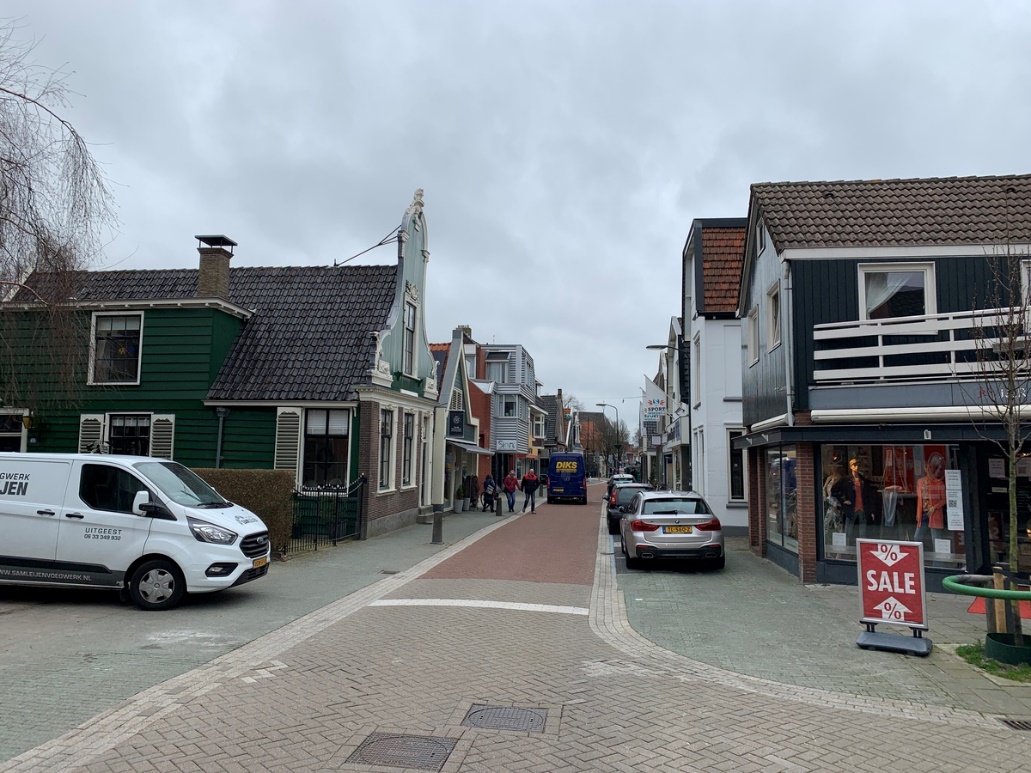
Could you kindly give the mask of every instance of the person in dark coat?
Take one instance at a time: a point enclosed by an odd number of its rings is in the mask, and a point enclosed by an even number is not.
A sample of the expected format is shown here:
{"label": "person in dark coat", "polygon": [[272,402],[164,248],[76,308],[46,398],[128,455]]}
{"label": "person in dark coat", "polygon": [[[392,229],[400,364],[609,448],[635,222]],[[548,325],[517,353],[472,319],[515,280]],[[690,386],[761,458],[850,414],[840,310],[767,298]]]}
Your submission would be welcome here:
{"label": "person in dark coat", "polygon": [[535,493],[539,485],[539,480],[534,470],[530,468],[523,476],[520,487],[524,493],[524,500],[521,512],[525,512],[529,505],[531,513],[535,513]]}

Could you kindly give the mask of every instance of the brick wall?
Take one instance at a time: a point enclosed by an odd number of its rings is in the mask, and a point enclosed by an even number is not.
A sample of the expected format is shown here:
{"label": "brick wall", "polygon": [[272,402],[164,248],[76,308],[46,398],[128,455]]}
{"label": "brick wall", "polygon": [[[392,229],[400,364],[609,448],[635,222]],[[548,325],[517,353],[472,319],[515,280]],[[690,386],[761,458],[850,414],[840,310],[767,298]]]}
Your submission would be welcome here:
{"label": "brick wall", "polygon": [[797,443],[796,448],[796,522],[798,533],[798,543],[801,581],[808,584],[816,582],[817,542],[818,537],[817,524],[818,503],[815,496],[815,446],[810,443]]}
{"label": "brick wall", "polygon": [[365,493],[365,522],[362,527],[363,537],[371,536],[408,524],[400,520],[388,529],[383,519],[398,519],[408,513],[412,522],[419,505],[419,490],[421,467],[418,462],[418,450],[421,444],[422,427],[417,415],[415,444],[414,449],[416,453],[413,474],[417,485],[412,489],[399,490],[401,478],[403,431],[403,411],[395,411],[394,442],[394,473],[395,489],[380,493],[378,488],[380,452],[379,437],[381,403],[363,400],[359,407],[360,415],[359,470],[367,476],[369,482]]}

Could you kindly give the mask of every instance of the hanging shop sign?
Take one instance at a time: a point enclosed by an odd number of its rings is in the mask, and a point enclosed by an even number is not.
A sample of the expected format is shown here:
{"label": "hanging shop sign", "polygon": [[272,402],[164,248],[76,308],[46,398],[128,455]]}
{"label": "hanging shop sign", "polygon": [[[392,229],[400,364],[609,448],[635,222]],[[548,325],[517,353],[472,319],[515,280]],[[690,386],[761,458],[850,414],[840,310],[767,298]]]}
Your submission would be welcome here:
{"label": "hanging shop sign", "polygon": [[463,437],[465,432],[465,413],[461,410],[450,410],[448,414],[448,437]]}

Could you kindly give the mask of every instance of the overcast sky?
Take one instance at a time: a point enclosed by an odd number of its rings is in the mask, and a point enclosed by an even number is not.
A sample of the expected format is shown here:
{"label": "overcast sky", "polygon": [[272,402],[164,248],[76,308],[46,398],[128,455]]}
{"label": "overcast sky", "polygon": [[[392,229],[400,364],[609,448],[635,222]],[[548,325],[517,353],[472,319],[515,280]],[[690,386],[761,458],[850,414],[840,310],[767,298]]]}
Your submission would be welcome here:
{"label": "overcast sky", "polygon": [[[365,250],[397,227],[416,187],[424,188],[430,247],[426,315],[430,342],[450,341],[453,327],[466,323],[480,342],[521,343],[530,351],[545,393],[573,393],[592,411],[598,401],[613,403],[633,430],[643,376],[655,373],[659,356],[644,345],[665,342],[671,317],[679,313],[680,254],[693,218],[746,216],[751,182],[1030,173],[1031,2],[963,2],[754,2],[673,0],[508,2],[468,1],[112,2],[108,0],[4,0],[0,14],[21,19],[26,37],[37,39],[36,62],[73,71],[68,84],[78,94],[65,114],[91,143],[113,186],[121,225],[96,267],[124,269],[197,266],[195,233],[225,234],[239,243],[233,266],[327,265]],[[391,264],[397,255],[394,244],[371,252],[354,262]]]}

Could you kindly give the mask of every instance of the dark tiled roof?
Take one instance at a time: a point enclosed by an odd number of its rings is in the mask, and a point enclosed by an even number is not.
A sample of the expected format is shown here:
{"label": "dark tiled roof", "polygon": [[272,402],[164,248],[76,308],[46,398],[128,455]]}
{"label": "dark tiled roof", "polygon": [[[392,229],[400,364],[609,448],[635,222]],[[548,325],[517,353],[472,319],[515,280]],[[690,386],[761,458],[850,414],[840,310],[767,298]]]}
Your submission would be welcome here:
{"label": "dark tiled roof", "polygon": [[[384,328],[395,294],[397,266],[359,266],[335,267],[231,267],[228,301],[255,312],[245,323],[207,396],[211,399],[240,400],[316,400],[337,401],[353,399],[353,386],[368,383],[376,348],[373,332]],[[192,268],[147,271],[137,270],[79,273],[74,296],[79,302],[131,300],[182,299],[196,296],[198,270]],[[26,283],[33,287],[45,287],[48,277],[35,275]],[[28,300],[27,295],[14,300]]]}
{"label": "dark tiled roof", "polygon": [[[437,375],[438,382],[443,379],[445,373],[451,347],[451,343],[439,343],[437,344],[430,344],[430,348],[431,354],[437,367]],[[450,393],[445,396],[441,394],[441,399],[446,403],[450,403]]]}
{"label": "dark tiled roof", "polygon": [[1007,240],[1031,242],[1031,175],[817,182],[756,183],[751,186],[752,202],[767,225],[777,250],[802,247],[937,245],[1001,243]]}
{"label": "dark tiled roof", "polygon": [[702,226],[703,285],[704,312],[735,312],[737,305],[747,228],[743,225],[738,227],[722,227]]}

